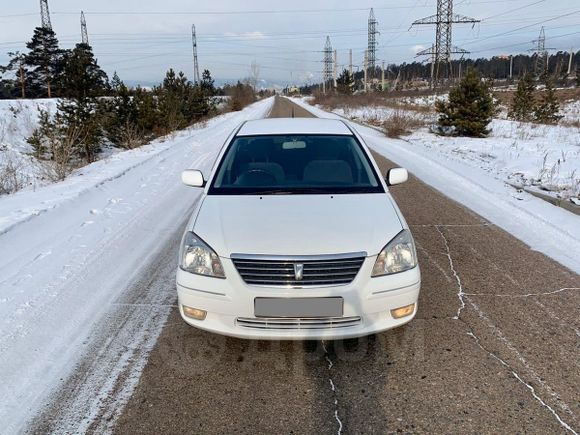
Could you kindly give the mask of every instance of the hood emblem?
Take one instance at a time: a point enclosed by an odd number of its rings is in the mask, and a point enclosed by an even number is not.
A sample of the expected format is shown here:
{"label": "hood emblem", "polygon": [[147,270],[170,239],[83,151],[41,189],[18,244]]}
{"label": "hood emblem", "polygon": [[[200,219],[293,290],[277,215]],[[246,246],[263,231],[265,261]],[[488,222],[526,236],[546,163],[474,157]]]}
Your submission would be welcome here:
{"label": "hood emblem", "polygon": [[294,264],[294,271],[295,279],[296,281],[300,281],[303,279],[304,265],[305,264],[295,263]]}

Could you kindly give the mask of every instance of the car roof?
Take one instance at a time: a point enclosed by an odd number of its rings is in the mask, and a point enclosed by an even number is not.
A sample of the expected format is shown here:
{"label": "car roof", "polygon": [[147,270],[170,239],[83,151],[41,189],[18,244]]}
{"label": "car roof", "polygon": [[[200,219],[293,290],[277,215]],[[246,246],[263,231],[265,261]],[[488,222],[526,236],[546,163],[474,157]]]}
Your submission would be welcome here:
{"label": "car roof", "polygon": [[249,121],[243,124],[236,136],[275,135],[291,134],[302,135],[348,135],[353,136],[352,132],[343,121],[335,119],[307,118],[269,118],[264,119]]}

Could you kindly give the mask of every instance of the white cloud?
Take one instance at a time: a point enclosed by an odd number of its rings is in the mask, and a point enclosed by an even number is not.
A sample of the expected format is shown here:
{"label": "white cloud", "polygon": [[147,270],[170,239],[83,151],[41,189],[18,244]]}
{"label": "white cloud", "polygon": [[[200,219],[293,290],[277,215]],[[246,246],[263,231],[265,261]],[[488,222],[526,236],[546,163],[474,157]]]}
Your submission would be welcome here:
{"label": "white cloud", "polygon": [[416,54],[420,51],[421,51],[427,48],[424,45],[418,44],[411,47],[411,51]]}
{"label": "white cloud", "polygon": [[264,39],[265,37],[264,33],[263,33],[259,31],[252,31],[250,32],[243,32],[239,33],[231,32],[227,32],[223,35],[229,37],[233,37],[243,39],[253,40]]}

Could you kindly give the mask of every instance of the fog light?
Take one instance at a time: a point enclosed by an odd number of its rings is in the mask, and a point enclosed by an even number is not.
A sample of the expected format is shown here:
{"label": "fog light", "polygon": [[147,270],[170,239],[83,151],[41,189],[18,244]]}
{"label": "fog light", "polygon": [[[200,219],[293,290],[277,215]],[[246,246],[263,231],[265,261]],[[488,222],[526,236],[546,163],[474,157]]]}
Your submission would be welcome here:
{"label": "fog light", "polygon": [[182,304],[182,308],[185,315],[186,316],[193,319],[198,320],[205,320],[207,313],[206,311],[189,307]]}
{"label": "fog light", "polygon": [[414,312],[415,307],[415,303],[409,305],[395,309],[391,310],[391,314],[394,319],[398,319],[409,316],[410,315]]}

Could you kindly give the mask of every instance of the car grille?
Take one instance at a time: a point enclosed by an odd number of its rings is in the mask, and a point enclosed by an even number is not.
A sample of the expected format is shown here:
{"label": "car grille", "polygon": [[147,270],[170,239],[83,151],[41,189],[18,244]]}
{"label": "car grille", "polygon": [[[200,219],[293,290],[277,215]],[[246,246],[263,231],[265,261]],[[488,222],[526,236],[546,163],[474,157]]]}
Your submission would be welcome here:
{"label": "car grille", "polygon": [[[231,258],[241,276],[246,283],[251,285],[297,287],[343,285],[351,283],[359,271],[365,259],[364,255],[354,257],[326,258],[322,259],[306,260],[267,259]],[[295,264],[303,265],[303,272],[302,279],[297,279],[295,272]]]}
{"label": "car grille", "polygon": [[238,318],[236,321],[238,326],[251,329],[284,330],[305,330],[328,329],[334,329],[358,326],[361,324],[361,317],[344,317],[342,318],[310,318],[306,319],[292,318]]}

